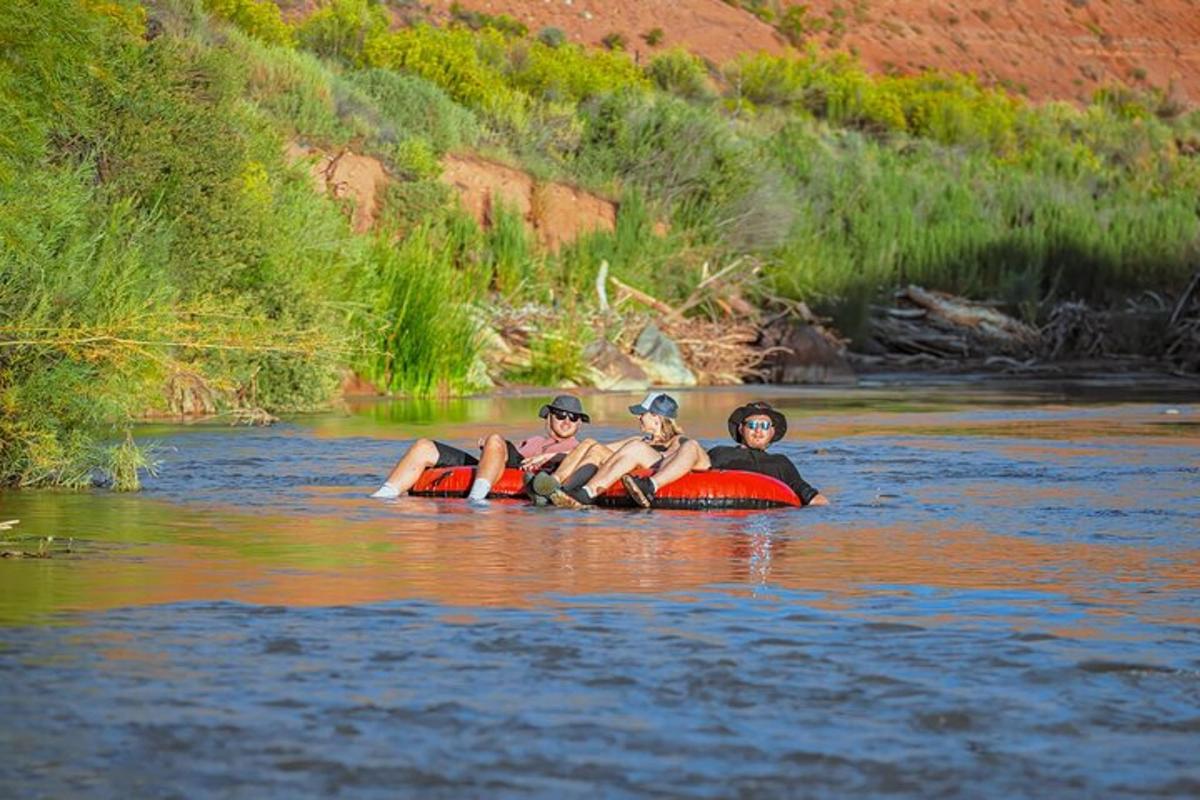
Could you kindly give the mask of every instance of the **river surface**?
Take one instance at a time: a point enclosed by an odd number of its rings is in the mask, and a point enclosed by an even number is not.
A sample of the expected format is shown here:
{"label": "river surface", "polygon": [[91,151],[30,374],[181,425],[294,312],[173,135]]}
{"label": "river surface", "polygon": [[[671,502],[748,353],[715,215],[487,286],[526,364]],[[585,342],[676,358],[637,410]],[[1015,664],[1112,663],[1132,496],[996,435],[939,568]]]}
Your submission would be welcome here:
{"label": "river surface", "polygon": [[[476,510],[457,500],[367,498],[408,443],[426,434],[462,444],[494,429],[515,437],[532,430],[542,397],[372,403],[258,430],[207,425],[146,428],[141,436],[157,443],[161,469],[140,494],[50,492],[0,493],[0,519],[22,520],[5,538],[28,551],[43,545],[54,558],[0,559],[0,797],[614,797],[1068,797],[1197,796],[1200,785],[1200,393],[1148,387],[882,386],[847,389],[683,392],[681,418],[690,435],[719,443],[729,408],[765,396],[789,413],[792,432],[779,446],[833,505],[767,512],[566,511],[499,500]],[[601,439],[628,431],[630,395],[586,397]]]}

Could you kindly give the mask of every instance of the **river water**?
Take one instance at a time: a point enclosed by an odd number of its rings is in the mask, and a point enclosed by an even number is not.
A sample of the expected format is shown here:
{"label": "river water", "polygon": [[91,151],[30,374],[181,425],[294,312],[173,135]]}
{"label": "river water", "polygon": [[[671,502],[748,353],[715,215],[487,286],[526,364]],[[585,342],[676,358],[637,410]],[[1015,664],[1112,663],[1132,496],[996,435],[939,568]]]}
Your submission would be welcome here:
{"label": "river water", "polygon": [[[718,513],[540,509],[504,500],[477,510],[455,500],[367,498],[412,438],[432,434],[460,444],[491,430],[527,433],[543,397],[371,403],[257,430],[206,425],[146,428],[163,466],[139,494],[48,492],[0,493],[0,520],[19,517],[23,547],[52,534],[54,558],[0,561],[0,797],[492,797],[1197,796],[1200,782],[1200,413],[1195,387],[1110,386],[1106,388],[967,385],[680,393],[687,433],[717,443],[730,407],[766,396],[790,414],[792,431],[780,447],[833,502],[828,508]],[[601,439],[628,430],[630,396],[587,397]]]}

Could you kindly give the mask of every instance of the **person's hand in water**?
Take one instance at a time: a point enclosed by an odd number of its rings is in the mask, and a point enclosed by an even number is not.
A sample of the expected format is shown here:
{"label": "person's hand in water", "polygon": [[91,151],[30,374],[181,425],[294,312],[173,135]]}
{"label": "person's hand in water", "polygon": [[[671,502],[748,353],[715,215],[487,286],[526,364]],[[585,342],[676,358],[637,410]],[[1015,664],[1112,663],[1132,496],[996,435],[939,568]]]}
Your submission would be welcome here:
{"label": "person's hand in water", "polygon": [[823,495],[818,493],[809,501],[808,506],[827,506],[830,504],[828,499]]}

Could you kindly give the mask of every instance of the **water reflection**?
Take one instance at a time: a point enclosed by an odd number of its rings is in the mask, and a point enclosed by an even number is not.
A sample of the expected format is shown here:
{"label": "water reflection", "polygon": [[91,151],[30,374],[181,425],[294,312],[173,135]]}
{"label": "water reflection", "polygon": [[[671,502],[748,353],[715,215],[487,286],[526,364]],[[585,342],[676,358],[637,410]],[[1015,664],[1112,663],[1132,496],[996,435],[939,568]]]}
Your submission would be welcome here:
{"label": "water reflection", "polygon": [[[57,492],[0,494],[3,518],[20,518],[24,536],[75,537],[76,553],[46,561],[0,560],[0,673],[20,677],[21,691],[0,692],[0,796],[297,795],[763,796],[893,794],[1079,795],[1193,792],[1200,581],[1200,441],[1192,405],[1164,425],[1161,406],[1040,406],[1032,396],[955,398],[936,391],[869,399],[795,392],[772,398],[797,420],[782,448],[835,503],[824,509],[708,513],[538,509],[503,500],[477,510],[461,502],[416,498],[383,503],[366,497],[407,439],[435,430],[454,441],[488,430],[523,431],[543,396],[437,405],[371,404],[349,416],[303,420],[265,430],[157,429],[168,461],[140,496]],[[694,392],[684,398],[689,433],[715,441],[724,436],[724,412],[759,393]],[[588,398],[601,431],[620,431],[628,397]]]}

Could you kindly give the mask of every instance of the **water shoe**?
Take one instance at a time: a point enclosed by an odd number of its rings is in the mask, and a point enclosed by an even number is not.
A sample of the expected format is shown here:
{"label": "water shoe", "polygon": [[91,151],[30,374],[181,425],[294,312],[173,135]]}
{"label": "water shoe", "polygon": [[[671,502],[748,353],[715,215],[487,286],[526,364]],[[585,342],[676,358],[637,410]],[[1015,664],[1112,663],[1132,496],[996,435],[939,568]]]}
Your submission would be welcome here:
{"label": "water shoe", "polygon": [[586,508],[594,504],[595,500],[584,492],[582,488],[567,490],[559,489],[550,494],[549,499],[551,503],[558,507],[562,508],[579,509]]}
{"label": "water shoe", "polygon": [[554,493],[560,489],[560,483],[551,473],[545,472],[539,472],[533,476],[529,485],[529,489],[533,495],[548,498]]}
{"label": "water shoe", "polygon": [[626,474],[621,480],[630,498],[641,507],[650,509],[655,493],[655,488],[650,478]]}

